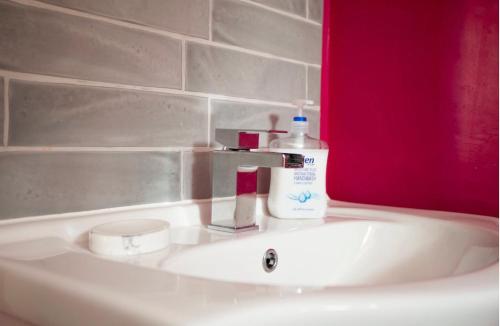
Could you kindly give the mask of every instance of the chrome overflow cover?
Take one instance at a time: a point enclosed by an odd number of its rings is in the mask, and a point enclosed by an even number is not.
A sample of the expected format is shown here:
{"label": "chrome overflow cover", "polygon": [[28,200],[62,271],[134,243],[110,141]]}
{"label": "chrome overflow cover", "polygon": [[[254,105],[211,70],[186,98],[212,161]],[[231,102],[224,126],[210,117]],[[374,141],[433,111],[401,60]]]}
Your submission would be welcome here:
{"label": "chrome overflow cover", "polygon": [[265,271],[269,273],[275,270],[277,266],[278,262],[278,257],[277,252],[273,249],[268,249],[265,253],[262,260],[262,264]]}

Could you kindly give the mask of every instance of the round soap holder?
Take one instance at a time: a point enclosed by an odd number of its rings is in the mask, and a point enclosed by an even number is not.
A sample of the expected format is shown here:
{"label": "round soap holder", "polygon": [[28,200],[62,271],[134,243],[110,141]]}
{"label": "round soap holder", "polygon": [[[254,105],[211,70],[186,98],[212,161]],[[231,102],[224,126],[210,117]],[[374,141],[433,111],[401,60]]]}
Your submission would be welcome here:
{"label": "round soap holder", "polygon": [[128,256],[144,254],[164,249],[168,247],[170,242],[169,227],[169,223],[165,221],[157,219],[134,219],[132,220],[125,220],[106,223],[93,227],[89,232],[89,248],[94,254],[109,256]]}

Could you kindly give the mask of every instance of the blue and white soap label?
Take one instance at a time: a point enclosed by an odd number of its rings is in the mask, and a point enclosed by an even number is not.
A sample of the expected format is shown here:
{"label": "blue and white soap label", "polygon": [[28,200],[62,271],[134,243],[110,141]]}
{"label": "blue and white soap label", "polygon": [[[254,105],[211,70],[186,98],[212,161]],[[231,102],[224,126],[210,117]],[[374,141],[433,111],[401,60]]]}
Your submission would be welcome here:
{"label": "blue and white soap label", "polygon": [[326,191],[326,167],[328,150],[324,149],[279,149],[283,152],[304,154],[304,167],[300,169],[272,168],[271,173],[272,182],[268,201],[268,205],[272,215],[282,218],[314,218],[323,217],[326,209],[327,200]]}
{"label": "blue and white soap label", "polygon": [[316,176],[316,171],[317,169],[315,163],[315,159],[313,156],[309,156],[304,158],[304,168],[300,169],[295,169],[294,172],[294,184],[300,185],[298,184],[310,185],[316,182],[317,177]]}

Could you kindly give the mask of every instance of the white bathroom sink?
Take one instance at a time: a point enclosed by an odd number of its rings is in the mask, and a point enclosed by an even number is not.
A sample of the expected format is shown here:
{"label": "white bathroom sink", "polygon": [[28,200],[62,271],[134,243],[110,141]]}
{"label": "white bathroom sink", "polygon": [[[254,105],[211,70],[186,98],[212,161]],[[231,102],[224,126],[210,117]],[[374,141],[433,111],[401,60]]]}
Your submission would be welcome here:
{"label": "white bathroom sink", "polygon": [[[223,281],[284,286],[328,287],[343,286],[365,286],[422,281],[459,275],[485,268],[498,260],[498,236],[493,232],[459,223],[425,218],[403,218],[402,215],[389,216],[384,220],[341,220],[337,218],[327,219],[324,225],[289,230],[282,232],[269,232],[235,241],[225,241],[197,247],[175,255],[162,264],[163,269],[180,274]],[[277,257],[277,264],[272,272],[267,272],[263,266],[263,256],[269,248],[275,250]]]}
{"label": "white bathroom sink", "polygon": [[[259,200],[260,230],[237,234],[230,234],[209,230],[201,224],[208,224],[209,201],[162,204],[0,221],[0,320],[19,321],[39,325],[395,325],[485,325],[498,325],[498,219],[464,214],[415,210],[332,202],[326,219],[298,221],[277,219],[264,216],[265,200]],[[166,249],[147,254],[116,258],[98,256],[88,249],[88,233],[93,227],[108,222],[150,218],[166,221],[170,224],[170,246]],[[268,260],[263,266],[263,256],[271,248],[277,253],[277,265]],[[229,205],[229,201],[219,200],[216,205]],[[269,273],[264,267],[275,266]]]}

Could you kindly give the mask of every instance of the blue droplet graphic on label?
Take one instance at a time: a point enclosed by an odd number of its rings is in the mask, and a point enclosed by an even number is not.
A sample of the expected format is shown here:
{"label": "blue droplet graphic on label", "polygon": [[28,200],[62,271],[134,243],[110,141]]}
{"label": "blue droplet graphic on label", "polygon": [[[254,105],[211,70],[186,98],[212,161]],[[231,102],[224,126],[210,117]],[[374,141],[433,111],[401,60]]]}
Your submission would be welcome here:
{"label": "blue droplet graphic on label", "polygon": [[306,191],[302,192],[297,195],[292,194],[288,194],[288,196],[287,197],[292,200],[297,201],[300,203],[305,203],[311,199],[315,199],[319,197],[319,195],[314,193],[312,193],[309,191]]}

